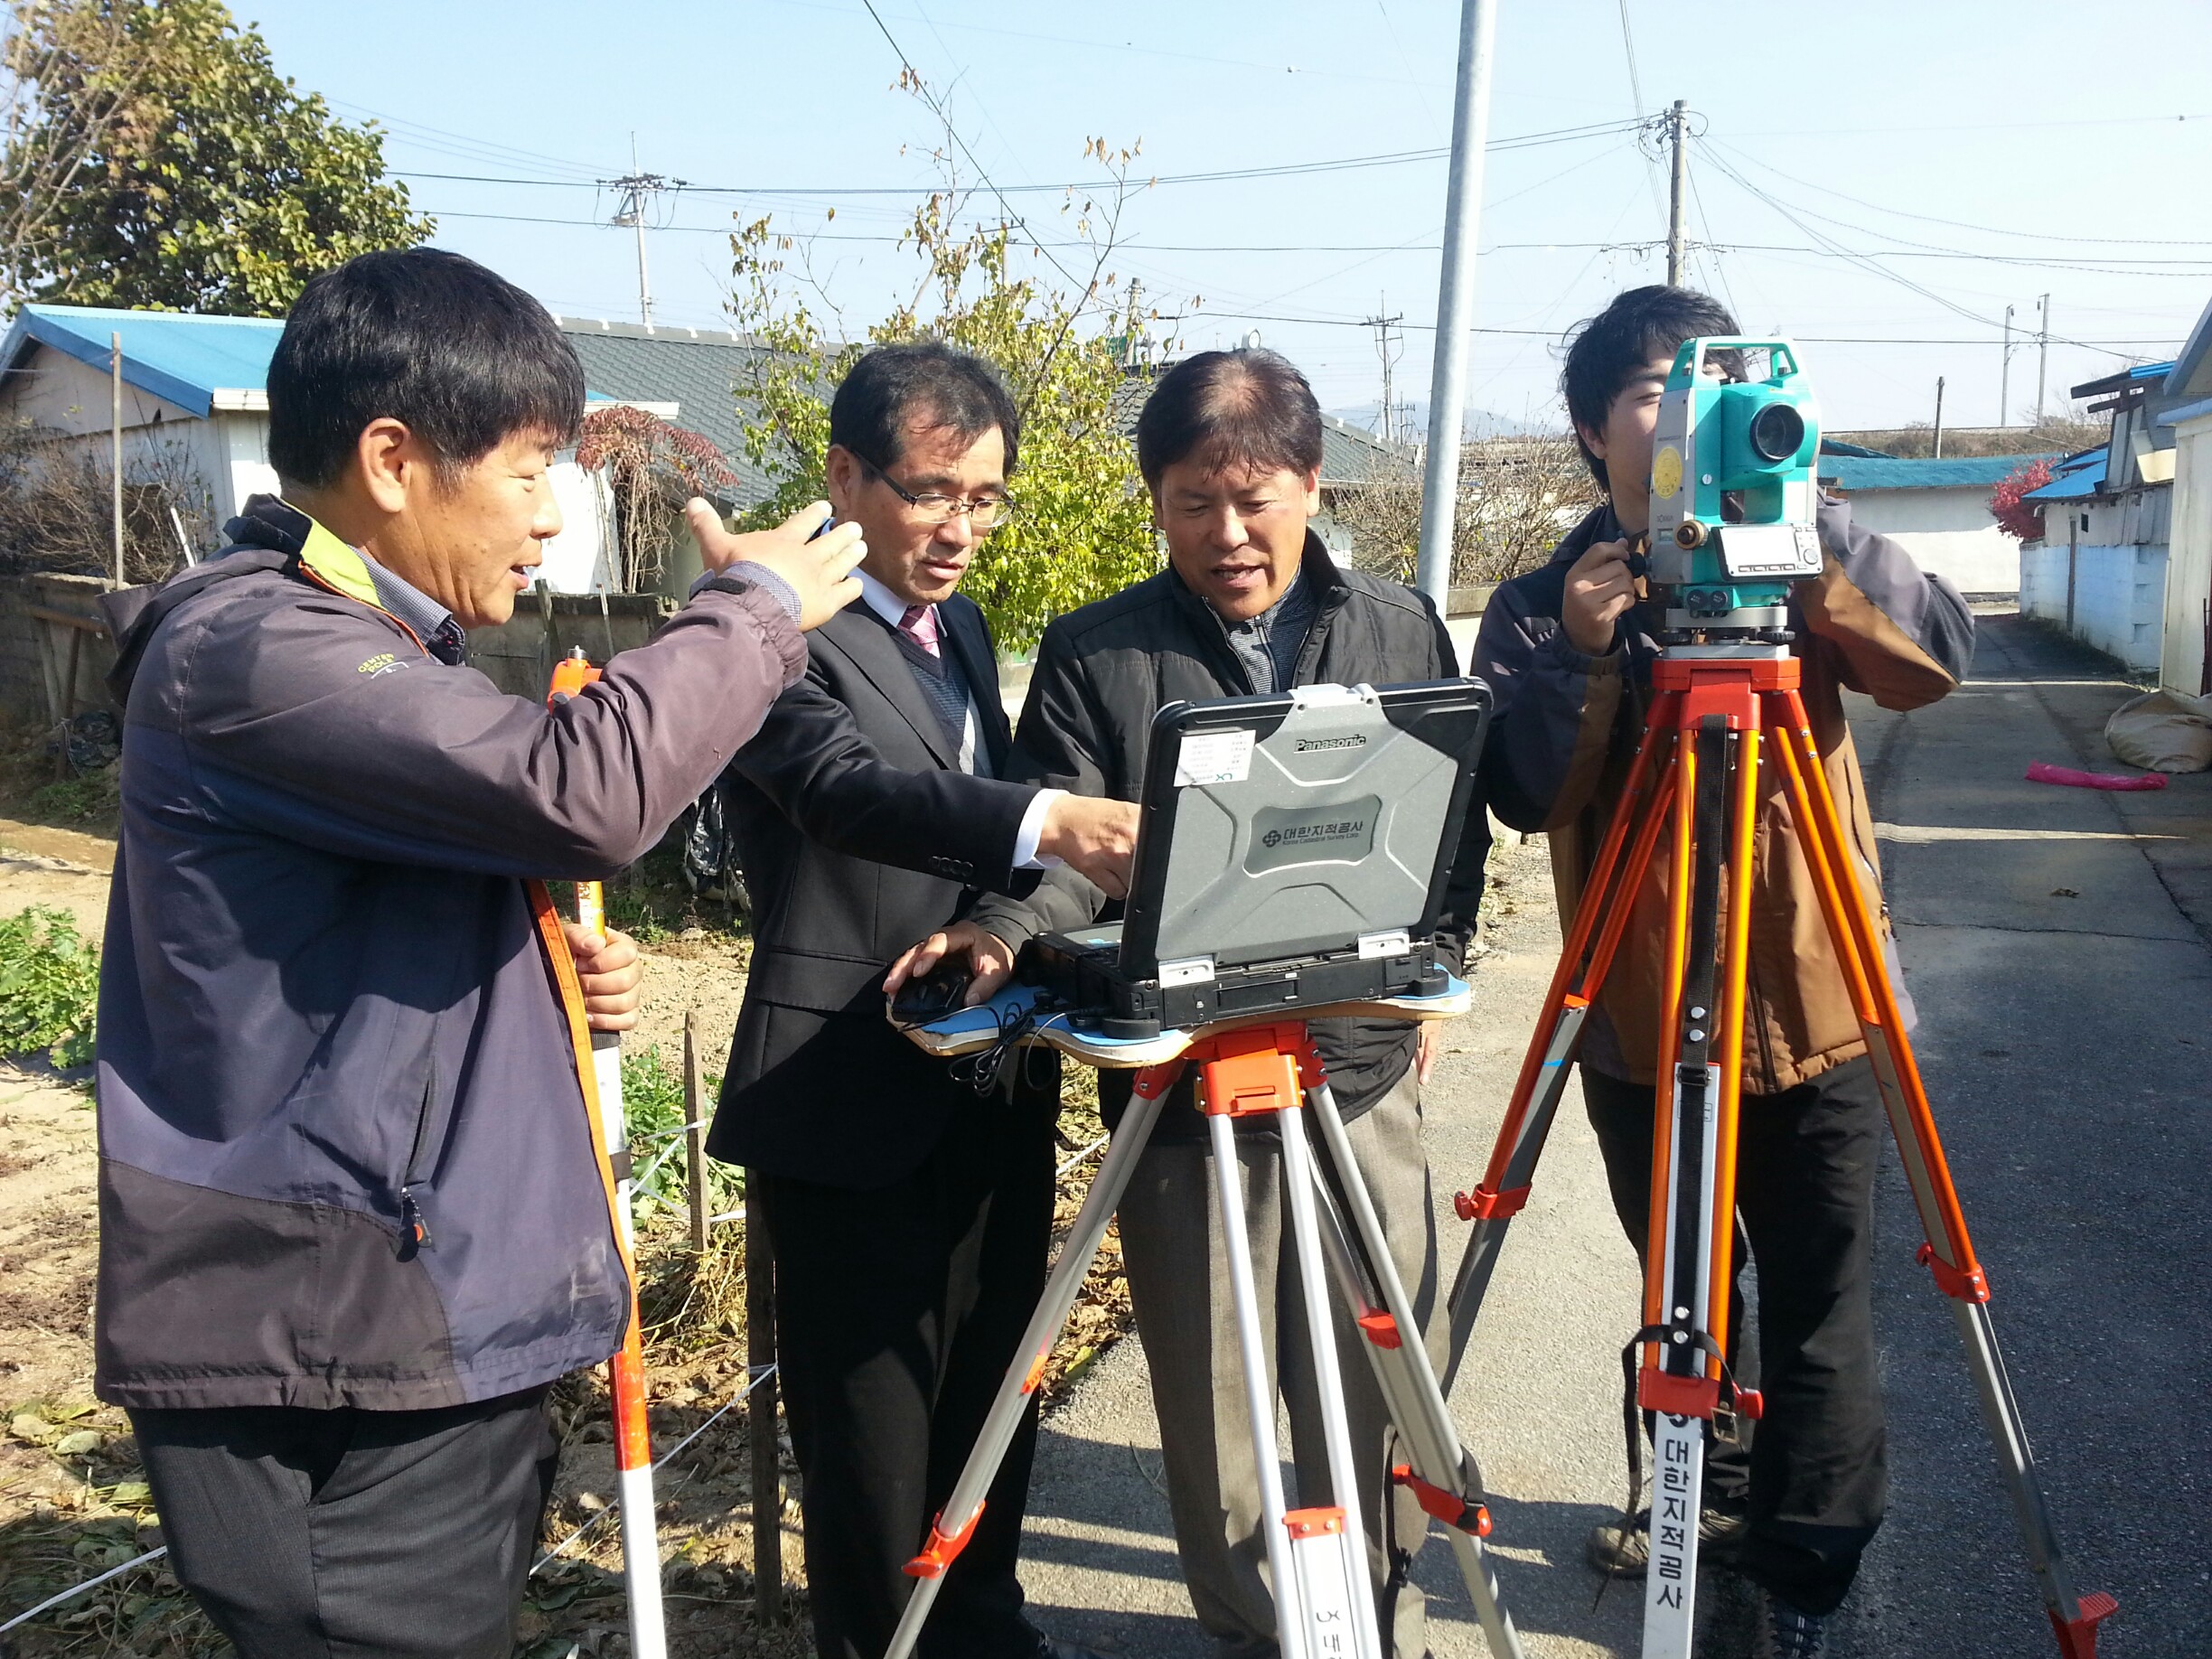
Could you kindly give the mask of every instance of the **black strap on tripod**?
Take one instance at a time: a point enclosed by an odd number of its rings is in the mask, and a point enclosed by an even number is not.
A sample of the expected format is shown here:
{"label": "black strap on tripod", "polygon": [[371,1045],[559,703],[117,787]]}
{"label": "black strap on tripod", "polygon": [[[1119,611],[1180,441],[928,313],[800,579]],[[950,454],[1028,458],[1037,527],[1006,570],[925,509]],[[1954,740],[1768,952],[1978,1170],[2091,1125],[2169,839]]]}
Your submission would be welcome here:
{"label": "black strap on tripod", "polygon": [[[1688,1332],[1685,1342],[1676,1343],[1675,1338],[1682,1334],[1676,1326],[1649,1326],[1636,1331],[1620,1352],[1624,1385],[1624,1429],[1629,1479],[1628,1497],[1620,1525],[1624,1535],[1634,1532],[1641,1503],[1643,1485],[1642,1451],[1643,1429],[1636,1387],[1638,1349],[1650,1343],[1689,1347],[1717,1361],[1720,1365],[1720,1401],[1729,1420],[1725,1431],[1731,1439],[1736,1436],[1741,1391],[1720,1346],[1708,1333]],[[1723,1432],[1718,1412],[1714,1420],[1716,1435]],[[1617,1566],[1607,1573],[1606,1582],[1619,1572]]]}

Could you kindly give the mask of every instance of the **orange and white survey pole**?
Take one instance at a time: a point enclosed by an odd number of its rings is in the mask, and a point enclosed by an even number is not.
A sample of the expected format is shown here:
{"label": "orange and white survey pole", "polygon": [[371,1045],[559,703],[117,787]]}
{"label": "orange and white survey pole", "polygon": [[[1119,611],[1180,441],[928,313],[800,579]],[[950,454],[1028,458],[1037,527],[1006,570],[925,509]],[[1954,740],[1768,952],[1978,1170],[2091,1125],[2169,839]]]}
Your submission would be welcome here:
{"label": "orange and white survey pole", "polygon": [[[590,1041],[598,1117],[596,1139],[612,1181],[614,1223],[630,1290],[630,1306],[623,1345],[608,1361],[625,1587],[633,1659],[665,1659],[667,1652],[639,1308],[633,1256],[631,1174],[623,1095],[620,1035],[592,1031]],[[573,697],[601,675],[579,650],[556,664],[548,701]],[[577,922],[602,939],[606,932],[603,884],[597,881],[576,883]]]}

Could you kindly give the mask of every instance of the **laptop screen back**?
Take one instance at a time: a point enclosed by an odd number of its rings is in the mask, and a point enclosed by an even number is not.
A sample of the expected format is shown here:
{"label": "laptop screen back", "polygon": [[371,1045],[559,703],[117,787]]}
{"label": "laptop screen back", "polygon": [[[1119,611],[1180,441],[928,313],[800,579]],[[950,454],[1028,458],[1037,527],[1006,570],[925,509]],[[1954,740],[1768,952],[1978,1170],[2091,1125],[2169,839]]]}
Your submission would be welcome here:
{"label": "laptop screen back", "polygon": [[1394,934],[1418,941],[1432,929],[1465,811],[1490,698],[1478,680],[1382,689],[1309,687],[1287,695],[1171,706],[1155,719],[1147,766],[1143,818],[1120,961],[1130,978],[1173,977],[1181,965],[1220,968],[1359,949],[1383,954]]}

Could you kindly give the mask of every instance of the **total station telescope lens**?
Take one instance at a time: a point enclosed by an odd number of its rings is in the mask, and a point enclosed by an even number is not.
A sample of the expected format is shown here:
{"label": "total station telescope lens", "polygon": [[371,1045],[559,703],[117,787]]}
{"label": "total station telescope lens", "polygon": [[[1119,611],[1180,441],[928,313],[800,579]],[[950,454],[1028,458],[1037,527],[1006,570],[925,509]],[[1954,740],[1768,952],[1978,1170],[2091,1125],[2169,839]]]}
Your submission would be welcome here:
{"label": "total station telescope lens", "polygon": [[1767,403],[1752,417],[1748,435],[1750,446],[1764,460],[1774,463],[1786,462],[1796,455],[1806,435],[1804,418],[1797,408],[1788,403]]}

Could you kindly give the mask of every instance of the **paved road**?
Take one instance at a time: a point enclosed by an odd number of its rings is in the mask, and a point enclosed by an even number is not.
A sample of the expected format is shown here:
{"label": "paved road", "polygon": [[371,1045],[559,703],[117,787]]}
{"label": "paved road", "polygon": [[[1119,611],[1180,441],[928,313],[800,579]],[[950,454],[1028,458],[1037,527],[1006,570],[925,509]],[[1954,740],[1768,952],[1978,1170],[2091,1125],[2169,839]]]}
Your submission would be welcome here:
{"label": "paved road", "polygon": [[[2097,734],[2127,690],[2094,661],[2010,617],[1985,618],[1974,682],[1936,708],[1902,717],[1855,708],[1909,981],[1922,1012],[1919,1049],[2060,1529],[2085,1587],[2114,1590],[2123,1604],[2101,1648],[2112,1659],[2212,1653],[2212,1576],[2198,1540],[2212,1479],[2212,1428],[2203,1359],[2212,1259],[2201,1183],[2212,1167],[2212,773],[2182,779],[2161,795],[2117,796],[2029,785],[2020,776],[2032,759],[2116,771]],[[1579,1540],[1623,1497],[1617,1348],[1635,1322],[1634,1262],[1605,1202],[1594,1142],[1570,1099],[1451,1401],[1490,1484],[1505,1590],[1532,1659],[1634,1653],[1637,1602],[1623,1587],[1595,1605]],[[1836,1632],[1838,1659],[2007,1659],[2051,1652],[1944,1304],[1911,1259],[1919,1234],[1895,1165],[1880,1182],[1878,1315],[1892,1440],[1891,1514]],[[1141,1351],[1123,1343],[1047,1426],[1032,1505],[1026,1574],[1041,1623],[1055,1635],[1144,1659],[1209,1659],[1176,1573]],[[1497,956],[1479,972],[1480,1009],[1457,1026],[1427,1105],[1448,1269],[1464,1235],[1448,1197],[1479,1175],[1558,942],[1539,844],[1507,862]],[[1485,1651],[1445,1551],[1432,1545],[1420,1562],[1438,1659]],[[1708,1653],[1727,1659],[1745,1651],[1741,1591],[1723,1576],[1708,1581]]]}

